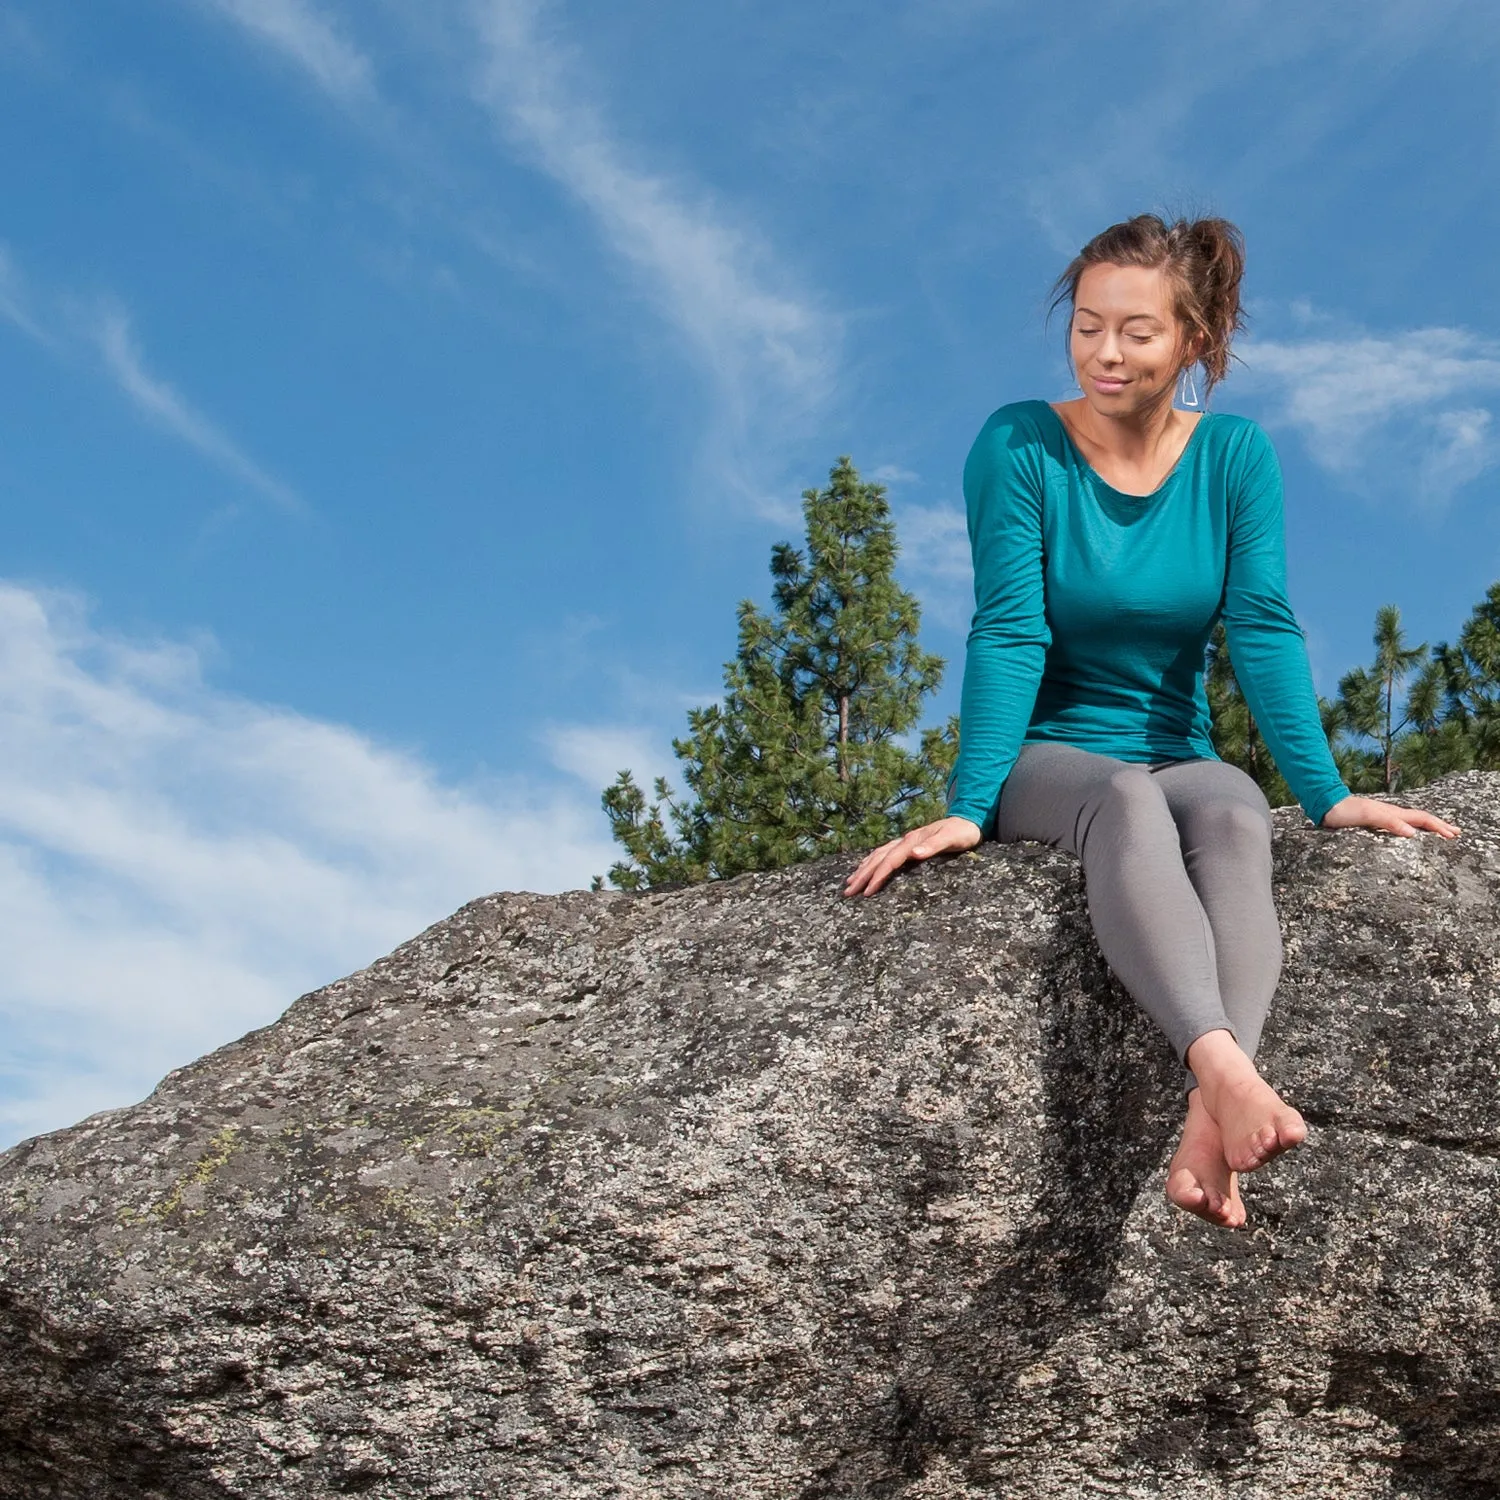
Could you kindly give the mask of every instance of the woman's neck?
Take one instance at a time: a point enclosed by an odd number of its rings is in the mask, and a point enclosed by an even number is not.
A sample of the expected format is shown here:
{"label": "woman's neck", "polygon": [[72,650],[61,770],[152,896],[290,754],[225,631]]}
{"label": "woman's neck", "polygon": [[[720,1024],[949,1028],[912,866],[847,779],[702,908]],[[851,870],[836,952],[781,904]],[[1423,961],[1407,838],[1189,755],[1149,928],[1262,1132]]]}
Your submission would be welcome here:
{"label": "woman's neck", "polygon": [[1085,397],[1069,404],[1073,431],[1080,432],[1093,447],[1124,465],[1135,466],[1147,464],[1165,448],[1174,447],[1180,440],[1181,420],[1168,399],[1149,409],[1117,417],[1102,414],[1095,410]]}
{"label": "woman's neck", "polygon": [[1138,414],[1129,418],[1101,418],[1084,397],[1054,408],[1083,458],[1104,481],[1122,493],[1143,496],[1155,493],[1180,460],[1202,415],[1195,417],[1173,410],[1170,405],[1146,415],[1144,421]]}

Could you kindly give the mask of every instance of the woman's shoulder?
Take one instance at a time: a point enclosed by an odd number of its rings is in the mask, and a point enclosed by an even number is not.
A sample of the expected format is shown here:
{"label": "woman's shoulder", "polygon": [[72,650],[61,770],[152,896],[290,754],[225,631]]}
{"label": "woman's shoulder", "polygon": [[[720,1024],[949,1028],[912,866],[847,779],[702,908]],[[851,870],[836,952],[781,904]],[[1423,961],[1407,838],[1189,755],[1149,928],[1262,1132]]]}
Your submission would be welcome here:
{"label": "woman's shoulder", "polygon": [[1204,436],[1222,452],[1238,458],[1251,458],[1269,452],[1274,453],[1274,445],[1262,426],[1253,419],[1244,415],[1215,411],[1200,420],[1211,420]]}
{"label": "woman's shoulder", "polygon": [[1248,417],[1216,412],[1204,420],[1212,422],[1203,434],[1207,440],[1204,449],[1212,482],[1229,498],[1236,515],[1248,498],[1253,504],[1279,500],[1283,481],[1279,458],[1269,436],[1257,422]]}
{"label": "woman's shoulder", "polygon": [[969,494],[995,481],[1007,487],[1018,484],[1025,490],[1039,492],[1043,482],[1045,452],[1057,449],[1062,426],[1053,409],[1043,400],[1024,400],[1005,404],[989,415],[972,444],[964,469],[965,491]]}
{"label": "woman's shoulder", "polygon": [[1048,402],[1037,399],[1011,402],[993,411],[982,425],[971,449],[971,460],[988,456],[993,460],[1023,461],[1039,459],[1044,450],[1056,450],[1062,441],[1063,431],[1060,418]]}
{"label": "woman's shoulder", "polygon": [[981,437],[991,432],[1020,433],[1042,440],[1060,421],[1054,409],[1048,402],[1038,399],[1024,399],[1002,405],[990,414],[980,430]]}

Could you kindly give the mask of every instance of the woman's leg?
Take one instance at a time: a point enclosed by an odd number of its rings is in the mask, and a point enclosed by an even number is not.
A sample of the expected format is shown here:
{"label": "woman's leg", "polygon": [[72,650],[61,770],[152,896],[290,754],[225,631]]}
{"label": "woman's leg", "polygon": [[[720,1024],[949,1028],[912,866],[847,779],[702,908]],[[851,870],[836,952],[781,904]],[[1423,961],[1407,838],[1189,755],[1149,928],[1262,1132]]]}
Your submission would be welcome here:
{"label": "woman's leg", "polygon": [[[1234,765],[1205,759],[1156,766],[1153,771],[1179,831],[1183,863],[1213,931],[1219,990],[1226,1016],[1240,1048],[1253,1060],[1281,971],[1283,951],[1279,922],[1272,897],[1271,818],[1268,802],[1252,778]],[[1189,1073],[1188,1088],[1196,1085]]]}
{"label": "woman's leg", "polygon": [[[1071,850],[1083,862],[1092,923],[1105,956],[1115,974],[1169,1038],[1183,1061],[1191,1048],[1205,1086],[1191,1090],[1183,1140],[1169,1173],[1168,1194],[1177,1204],[1218,1224],[1234,1226],[1245,1221],[1230,1164],[1249,1170],[1302,1138],[1302,1122],[1261,1079],[1236,1041],[1219,983],[1219,966],[1213,928],[1188,872],[1186,851],[1162,785],[1149,768],[1057,744],[1025,746],[1002,794],[996,836],[1003,841],[1030,839]],[[1259,980],[1232,941],[1237,1006],[1255,1044],[1267,1002],[1263,966]],[[1181,776],[1183,807],[1196,824],[1190,847],[1210,831],[1211,819],[1198,817],[1198,782]],[[1193,853],[1194,868],[1200,871],[1215,861]],[[1226,932],[1235,928],[1232,913],[1224,906]],[[1209,877],[1216,904],[1223,883]]]}
{"label": "woman's leg", "polygon": [[[1272,891],[1270,807],[1253,779],[1236,767],[1211,759],[1156,766],[1157,777],[1180,831],[1184,863],[1214,930],[1221,996],[1236,1037],[1211,1032],[1194,1043],[1191,1057],[1203,1083],[1188,1070],[1188,1119],[1169,1173],[1168,1196],[1189,1208],[1198,1188],[1222,1190],[1224,1166],[1253,1169],[1304,1139],[1305,1123],[1254,1070],[1253,1059],[1281,970],[1283,946]],[[1229,1197],[1237,1203],[1235,1179],[1229,1175]]]}
{"label": "woman's leg", "polygon": [[1092,925],[1109,967],[1170,1041],[1183,1061],[1190,1045],[1207,1032],[1233,1029],[1221,999],[1213,930],[1185,866],[1181,840],[1163,789],[1150,769],[1064,744],[1025,745],[1004,787],[998,811],[997,838],[1006,842],[1025,838],[1071,851],[1082,861]]}

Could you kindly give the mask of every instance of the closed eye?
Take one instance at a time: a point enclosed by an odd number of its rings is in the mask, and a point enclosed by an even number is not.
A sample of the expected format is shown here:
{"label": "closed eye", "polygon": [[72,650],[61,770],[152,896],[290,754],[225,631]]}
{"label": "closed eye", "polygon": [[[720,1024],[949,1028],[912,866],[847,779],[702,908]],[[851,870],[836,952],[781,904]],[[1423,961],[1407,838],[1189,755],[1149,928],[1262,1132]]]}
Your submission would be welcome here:
{"label": "closed eye", "polygon": [[[1127,334],[1126,337],[1138,344],[1142,344],[1154,341],[1157,336],[1153,334]],[[1098,336],[1104,330],[1097,328],[1088,328],[1080,327],[1075,329],[1075,333],[1083,337],[1091,337]]]}

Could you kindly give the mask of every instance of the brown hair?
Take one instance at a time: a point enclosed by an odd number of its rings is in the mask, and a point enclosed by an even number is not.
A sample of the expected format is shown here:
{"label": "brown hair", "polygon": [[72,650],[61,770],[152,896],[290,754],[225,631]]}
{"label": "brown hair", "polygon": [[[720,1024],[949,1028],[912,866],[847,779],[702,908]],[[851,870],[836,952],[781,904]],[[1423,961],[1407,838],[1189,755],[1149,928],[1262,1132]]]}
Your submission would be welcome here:
{"label": "brown hair", "polygon": [[1073,305],[1081,275],[1088,266],[1103,263],[1153,268],[1165,271],[1174,289],[1174,310],[1189,339],[1201,338],[1199,360],[1205,369],[1207,392],[1227,375],[1233,337],[1244,325],[1239,289],[1245,262],[1243,235],[1234,224],[1223,218],[1178,219],[1170,225],[1157,214],[1143,214],[1110,226],[1088,242],[1055,282],[1048,316],[1064,303]]}

